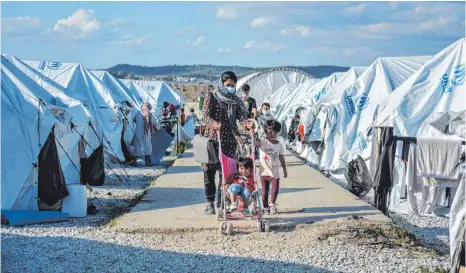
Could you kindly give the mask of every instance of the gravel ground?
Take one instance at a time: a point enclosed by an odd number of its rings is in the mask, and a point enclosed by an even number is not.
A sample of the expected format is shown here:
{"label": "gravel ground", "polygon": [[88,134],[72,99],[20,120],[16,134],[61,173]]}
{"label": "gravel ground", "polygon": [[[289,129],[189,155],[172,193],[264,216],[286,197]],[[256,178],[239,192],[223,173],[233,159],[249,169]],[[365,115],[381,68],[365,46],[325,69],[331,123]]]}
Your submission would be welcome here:
{"label": "gravel ground", "polygon": [[[223,272],[419,272],[422,267],[447,269],[448,257],[435,254],[415,245],[411,246],[408,238],[405,243],[400,236],[393,235],[392,243],[378,244],[383,236],[376,235],[379,229],[363,220],[341,220],[336,222],[311,225],[285,230],[275,230],[269,233],[258,233],[247,230],[239,230],[229,238],[211,231],[164,234],[144,233],[121,233],[107,227],[70,227],[69,223],[60,226],[52,225],[45,225],[23,228],[2,228],[2,272],[212,272],[216,271]],[[399,240],[401,245],[396,245]]]}
{"label": "gravel ground", "polygon": [[[145,167],[127,167],[126,171],[131,179],[122,183],[115,174],[122,176],[127,175],[122,168],[115,168],[115,173],[109,171],[105,187],[95,187],[93,193],[97,197],[93,201],[99,210],[97,214],[67,222],[14,228],[2,226],[1,230],[2,248],[2,272],[181,272],[372,272],[420,272],[421,268],[448,269],[449,261],[448,255],[441,255],[421,246],[405,231],[390,224],[373,223],[363,219],[347,219],[286,229],[274,230],[269,233],[261,233],[235,228],[235,234],[229,237],[223,236],[212,230],[206,230],[197,232],[155,233],[126,233],[113,229],[107,215],[114,217],[128,210],[154,179],[163,173],[174,158],[165,158],[163,166]],[[419,238],[418,232],[423,233],[422,226],[405,225],[414,229],[415,235]],[[435,224],[425,222],[426,227]],[[105,211],[99,205],[104,205]]]}

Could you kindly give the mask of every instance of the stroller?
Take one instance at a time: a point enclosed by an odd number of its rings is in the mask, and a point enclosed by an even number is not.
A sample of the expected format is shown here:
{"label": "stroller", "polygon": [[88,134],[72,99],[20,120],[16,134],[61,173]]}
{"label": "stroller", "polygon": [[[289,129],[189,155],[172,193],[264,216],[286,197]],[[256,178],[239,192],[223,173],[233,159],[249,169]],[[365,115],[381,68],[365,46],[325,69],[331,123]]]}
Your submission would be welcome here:
{"label": "stroller", "polygon": [[257,221],[256,228],[257,232],[268,232],[270,229],[269,221],[263,220],[263,208],[258,190],[257,176],[255,164],[255,155],[254,151],[255,143],[255,137],[252,137],[250,149],[243,149],[250,151],[249,157],[253,160],[253,170],[254,184],[256,191],[251,197],[251,201],[249,207],[252,207],[251,214],[247,215],[240,212],[243,208],[238,205],[238,212],[230,212],[227,208],[227,202],[231,202],[230,197],[225,186],[226,184],[226,178],[232,173],[236,171],[236,163],[222,154],[220,136],[218,136],[219,148],[219,156],[222,167],[222,183],[220,193],[221,191],[221,204],[220,209],[217,210],[217,220],[221,222],[219,228],[219,233],[222,234],[231,235],[233,231],[233,225],[232,221],[249,219]]}

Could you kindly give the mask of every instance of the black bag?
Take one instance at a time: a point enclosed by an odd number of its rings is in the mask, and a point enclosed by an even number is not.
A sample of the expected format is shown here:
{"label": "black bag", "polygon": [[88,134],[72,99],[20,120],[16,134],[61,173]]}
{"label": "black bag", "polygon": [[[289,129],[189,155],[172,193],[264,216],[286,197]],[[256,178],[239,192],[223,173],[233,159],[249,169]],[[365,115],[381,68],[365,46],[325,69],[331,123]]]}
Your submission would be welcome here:
{"label": "black bag", "polygon": [[370,174],[368,169],[362,157],[358,156],[358,159],[353,160],[349,163],[345,172],[345,176],[348,183],[347,190],[359,197],[366,195],[370,191],[372,187],[372,182]]}
{"label": "black bag", "polygon": [[52,206],[65,197],[69,195],[60,163],[54,135],[53,128],[42,148],[39,154],[38,161],[39,165],[38,172],[38,196],[39,200],[49,206]]}

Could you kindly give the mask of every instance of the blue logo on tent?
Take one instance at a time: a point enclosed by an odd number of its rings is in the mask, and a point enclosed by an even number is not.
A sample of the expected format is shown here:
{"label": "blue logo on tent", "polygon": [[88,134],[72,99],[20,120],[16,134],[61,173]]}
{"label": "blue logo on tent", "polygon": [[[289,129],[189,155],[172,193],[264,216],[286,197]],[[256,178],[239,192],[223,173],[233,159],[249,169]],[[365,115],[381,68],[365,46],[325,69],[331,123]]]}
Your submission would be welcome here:
{"label": "blue logo on tent", "polygon": [[351,117],[356,113],[356,109],[353,101],[351,97],[345,94],[344,97],[346,107]]}
{"label": "blue logo on tent", "polygon": [[60,69],[62,65],[60,62],[49,62],[47,66],[49,69],[56,70]]}
{"label": "blue logo on tent", "polygon": [[360,112],[364,109],[366,108],[369,103],[369,98],[367,94],[365,94],[361,95],[358,99],[358,111]]}
{"label": "blue logo on tent", "polygon": [[367,140],[364,135],[363,133],[358,133],[358,141],[360,149],[364,150],[365,149],[368,147]]}
{"label": "blue logo on tent", "polygon": [[327,94],[328,90],[325,88],[324,88],[319,92],[318,93],[315,97],[316,102],[317,101],[321,99],[320,98],[324,95]]}
{"label": "blue logo on tent", "polygon": [[46,62],[42,61],[41,61],[38,66],[38,70],[40,71],[41,70],[45,70]]}
{"label": "blue logo on tent", "polygon": [[454,86],[460,86],[464,84],[465,80],[465,66],[464,64],[462,65],[457,65],[454,72],[455,76]]}
{"label": "blue logo on tent", "polygon": [[444,74],[441,79],[442,86],[444,94],[445,93],[453,92],[452,91],[452,83],[449,79],[448,74]]}

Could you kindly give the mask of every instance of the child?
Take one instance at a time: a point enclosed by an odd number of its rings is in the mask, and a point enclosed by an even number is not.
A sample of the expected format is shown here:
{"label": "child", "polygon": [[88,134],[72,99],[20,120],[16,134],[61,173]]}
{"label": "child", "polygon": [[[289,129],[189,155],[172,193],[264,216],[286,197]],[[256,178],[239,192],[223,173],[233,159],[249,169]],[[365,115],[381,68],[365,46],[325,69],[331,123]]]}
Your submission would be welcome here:
{"label": "child", "polygon": [[259,119],[260,121],[265,123],[267,120],[271,120],[275,118],[274,117],[270,112],[270,104],[268,103],[263,103],[261,106],[261,112],[259,116]]}
{"label": "child", "polygon": [[241,196],[243,200],[243,210],[247,215],[251,196],[252,196],[255,191],[255,186],[253,174],[253,161],[249,158],[239,158],[237,162],[238,169],[238,173],[233,173],[227,181],[228,192],[230,195],[231,204],[230,207],[230,211],[234,211],[237,210],[237,196]]}
{"label": "child", "polygon": [[267,120],[273,120],[274,118],[274,117],[270,112],[270,104],[268,103],[263,103],[261,107],[261,112],[258,118],[260,124],[259,137],[261,138],[265,138],[266,136],[265,129],[265,124]]}
{"label": "child", "polygon": [[[287,171],[284,156],[285,148],[277,139],[277,135],[281,129],[281,124],[275,120],[268,120],[265,124],[265,128],[266,138],[258,141],[259,151],[260,155],[262,194],[262,201],[264,206],[264,210],[273,214],[277,212],[275,203],[279,192],[280,172],[279,168],[282,166],[284,174],[284,178],[287,178]],[[271,197],[269,201],[269,191],[271,185]]]}

